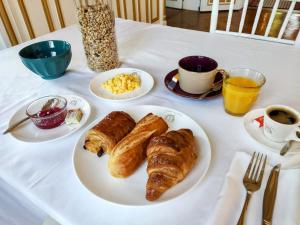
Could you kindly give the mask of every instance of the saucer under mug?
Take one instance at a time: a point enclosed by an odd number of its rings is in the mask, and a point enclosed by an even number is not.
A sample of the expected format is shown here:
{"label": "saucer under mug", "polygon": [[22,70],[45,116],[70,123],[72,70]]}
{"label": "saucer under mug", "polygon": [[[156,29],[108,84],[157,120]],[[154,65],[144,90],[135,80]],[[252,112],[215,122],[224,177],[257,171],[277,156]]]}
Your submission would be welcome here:
{"label": "saucer under mug", "polygon": [[[282,143],[272,141],[264,135],[264,126],[260,127],[257,126],[254,122],[255,119],[260,117],[264,115],[265,109],[266,108],[259,108],[261,109],[256,109],[249,112],[244,116],[244,127],[247,133],[256,141],[266,147],[270,150],[274,152],[279,153],[282,148],[286,143],[287,142],[280,142]],[[289,152],[290,153],[299,153],[300,151],[300,144],[299,142],[295,142],[295,144]]]}
{"label": "saucer under mug", "polygon": [[[175,85],[174,83],[174,80],[172,80],[177,74],[178,76],[178,69],[175,69],[167,74],[164,80],[165,86],[166,86],[168,90],[179,96],[187,98],[200,100],[202,100],[198,98],[204,93],[198,94],[192,94],[184,91],[180,88],[179,83],[181,81],[177,81]],[[221,95],[222,91],[222,87],[220,90],[209,93],[204,99],[208,99],[216,97]],[[216,76],[215,77],[214,84],[221,82],[222,82],[223,78],[223,74],[221,72],[217,72]]]}

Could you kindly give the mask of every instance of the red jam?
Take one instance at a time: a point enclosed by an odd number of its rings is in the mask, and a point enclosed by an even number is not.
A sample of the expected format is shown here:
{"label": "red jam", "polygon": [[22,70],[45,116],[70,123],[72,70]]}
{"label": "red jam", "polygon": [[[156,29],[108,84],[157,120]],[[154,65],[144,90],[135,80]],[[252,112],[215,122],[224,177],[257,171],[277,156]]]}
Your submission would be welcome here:
{"label": "red jam", "polygon": [[[62,110],[62,109],[58,107],[54,107],[52,108],[40,111],[35,118],[34,116],[33,119],[36,126],[42,129],[49,129],[57,127],[63,123],[67,114],[67,110],[65,109]],[[58,114],[47,119],[48,115],[49,116],[56,113]]]}

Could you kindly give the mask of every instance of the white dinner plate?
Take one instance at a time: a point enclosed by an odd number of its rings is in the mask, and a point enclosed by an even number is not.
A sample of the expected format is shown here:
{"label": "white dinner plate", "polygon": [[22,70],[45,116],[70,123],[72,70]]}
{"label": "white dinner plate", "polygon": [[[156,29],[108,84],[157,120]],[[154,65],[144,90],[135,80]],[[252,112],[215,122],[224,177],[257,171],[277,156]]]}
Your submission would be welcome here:
{"label": "white dinner plate", "polygon": [[[127,101],[139,98],[145,95],[152,89],[154,85],[154,81],[152,76],[148,73],[144,71],[138,69],[130,68],[118,68],[109,71],[103,72],[98,75],[91,80],[90,85],[90,90],[92,94],[99,98],[103,100],[110,101]],[[119,94],[114,94],[107,90],[101,87],[101,84],[117,75],[123,73],[137,73],[140,78],[141,82],[141,86],[138,88],[129,93]]]}
{"label": "white dinner plate", "polygon": [[143,163],[134,174],[127,178],[115,178],[110,175],[108,168],[108,155],[103,155],[100,159],[97,155],[83,149],[84,142],[87,131],[104,118],[104,115],[92,123],[83,133],[76,144],[74,149],[73,160],[75,172],[83,186],[95,195],[112,203],[120,204],[128,206],[140,206],[151,205],[164,202],[175,198],[187,192],[197,185],[204,177],[209,167],[211,158],[211,149],[208,137],[200,125],[188,116],[181,112],[168,108],[157,106],[144,105],[146,106],[132,106],[119,109],[128,113],[137,121],[143,117],[150,113],[163,117],[169,126],[169,130],[176,130],[182,128],[188,128],[192,130],[195,137],[198,155],[198,159],[194,167],[184,180],[165,192],[159,199],[153,202],[147,201],[145,197],[146,188],[146,184],[148,177],[146,170],[147,162]]}
{"label": "white dinner plate", "polygon": [[[35,126],[31,120],[28,120],[13,130],[10,134],[15,138],[21,141],[34,143],[54,141],[65,137],[71,134],[76,131],[85,124],[89,117],[91,110],[89,103],[83,98],[75,95],[61,95],[67,99],[67,109],[74,109],[79,108],[83,111],[83,116],[79,124],[67,125],[64,123],[56,128],[48,129],[41,129]],[[9,122],[9,126],[26,117],[26,109],[30,102],[24,105],[19,109],[15,113],[11,118]]]}

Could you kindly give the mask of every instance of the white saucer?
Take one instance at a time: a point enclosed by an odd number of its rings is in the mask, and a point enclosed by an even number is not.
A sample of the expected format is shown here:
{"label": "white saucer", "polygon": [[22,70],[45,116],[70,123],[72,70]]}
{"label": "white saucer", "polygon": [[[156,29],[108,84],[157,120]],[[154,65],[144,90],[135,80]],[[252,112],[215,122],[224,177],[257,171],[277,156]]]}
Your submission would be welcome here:
{"label": "white saucer", "polygon": [[[84,98],[74,95],[61,95],[66,98],[68,103],[67,108],[72,109],[80,108],[83,112],[83,116],[79,124],[75,124],[70,126],[63,124],[58,127],[51,129],[41,129],[35,126],[31,120],[28,120],[13,130],[10,134],[15,138],[21,141],[26,142],[35,143],[44,142],[48,142],[60,139],[65,137],[73,133],[85,124],[88,119],[90,115],[91,109],[89,104]],[[9,122],[9,126],[26,117],[26,109],[29,103],[19,108],[11,118]]]}
{"label": "white saucer", "polygon": [[[286,143],[286,142],[277,143],[270,140],[265,136],[263,131],[263,127],[257,127],[253,122],[254,119],[264,115],[264,111],[263,107],[260,109],[256,109],[249,112],[244,116],[244,125],[245,129],[250,136],[259,143],[267,147],[272,151],[278,153]],[[288,152],[291,153],[295,153],[299,152],[299,147],[295,147],[295,148],[291,147],[293,148]],[[298,146],[300,144],[296,143],[297,145]]]}
{"label": "white saucer", "polygon": [[[90,90],[92,94],[101,99],[107,101],[112,101],[116,102],[127,101],[139,98],[145,95],[152,89],[154,85],[154,81],[152,76],[148,73],[144,71],[138,69],[130,68],[119,68],[104,72],[103,72],[98,75],[91,80],[90,85]],[[139,75],[141,82],[141,86],[138,88],[129,93],[119,94],[118,95],[114,94],[107,90],[101,87],[101,84],[117,75],[122,73],[136,73]]]}

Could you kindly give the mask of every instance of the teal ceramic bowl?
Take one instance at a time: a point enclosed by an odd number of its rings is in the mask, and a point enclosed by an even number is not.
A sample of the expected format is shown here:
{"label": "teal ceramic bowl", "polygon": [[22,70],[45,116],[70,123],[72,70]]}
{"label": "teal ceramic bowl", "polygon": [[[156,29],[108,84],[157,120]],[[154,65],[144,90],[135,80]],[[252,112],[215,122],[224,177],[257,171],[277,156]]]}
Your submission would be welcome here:
{"label": "teal ceramic bowl", "polygon": [[44,41],[32,44],[22,49],[19,53],[19,55],[24,65],[30,70],[40,76],[44,79],[48,80],[57,78],[63,76],[71,60],[72,54],[71,50],[71,46],[68,42],[60,40],[47,40],[49,41]]}

